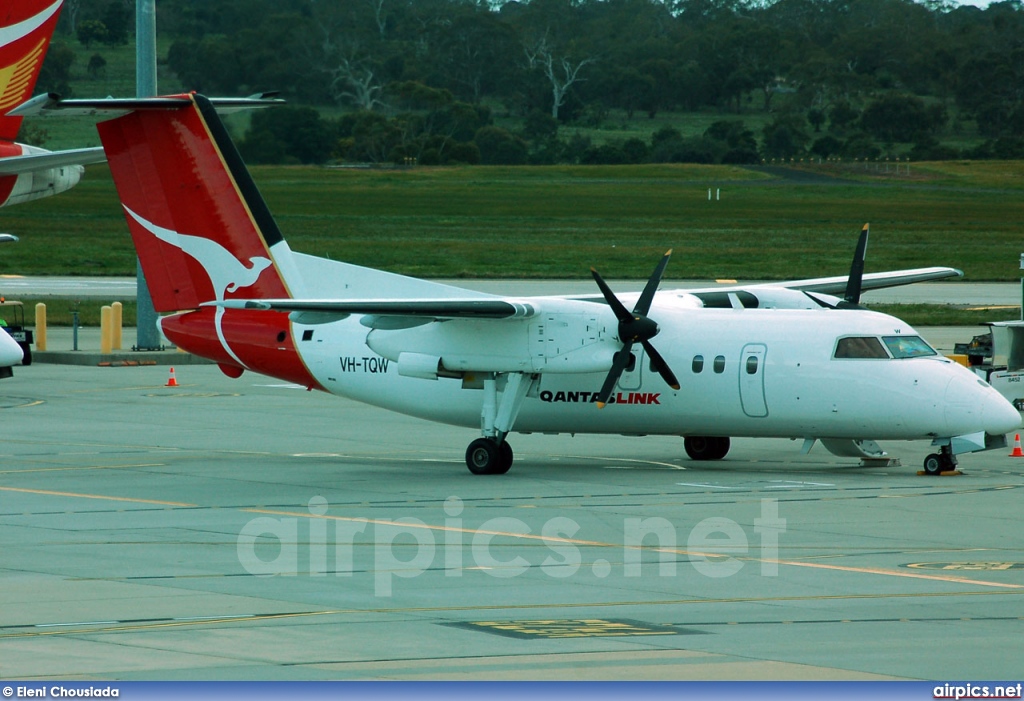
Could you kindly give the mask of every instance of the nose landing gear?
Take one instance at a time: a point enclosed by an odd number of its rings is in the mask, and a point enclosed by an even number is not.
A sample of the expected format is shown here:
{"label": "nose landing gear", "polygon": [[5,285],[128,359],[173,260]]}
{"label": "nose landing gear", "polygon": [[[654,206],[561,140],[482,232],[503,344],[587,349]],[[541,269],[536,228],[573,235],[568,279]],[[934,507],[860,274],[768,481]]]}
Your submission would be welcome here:
{"label": "nose landing gear", "polygon": [[945,445],[940,448],[940,453],[936,454],[929,454],[925,459],[923,465],[925,473],[929,475],[938,475],[944,472],[952,471],[956,469],[958,462],[949,445]]}

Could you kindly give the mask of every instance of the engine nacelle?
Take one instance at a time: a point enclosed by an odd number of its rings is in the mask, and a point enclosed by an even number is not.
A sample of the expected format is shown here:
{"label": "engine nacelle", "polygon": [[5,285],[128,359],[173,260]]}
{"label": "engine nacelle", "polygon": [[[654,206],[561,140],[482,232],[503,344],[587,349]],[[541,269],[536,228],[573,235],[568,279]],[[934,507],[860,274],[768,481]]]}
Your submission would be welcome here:
{"label": "engine nacelle", "polygon": [[80,180],[84,172],[84,167],[79,165],[71,165],[24,173],[14,176],[5,176],[2,180],[14,180],[10,193],[0,206],[4,206],[26,202],[61,193],[74,187]]}
{"label": "engine nacelle", "polygon": [[615,339],[616,323],[610,313],[605,316],[599,308],[593,313],[540,313],[528,319],[512,319],[501,322],[457,319],[433,322],[413,328],[392,330],[375,328],[367,336],[367,344],[375,353],[398,363],[401,372],[410,376],[431,377],[439,373],[500,372],[590,373],[608,371],[621,344]]}

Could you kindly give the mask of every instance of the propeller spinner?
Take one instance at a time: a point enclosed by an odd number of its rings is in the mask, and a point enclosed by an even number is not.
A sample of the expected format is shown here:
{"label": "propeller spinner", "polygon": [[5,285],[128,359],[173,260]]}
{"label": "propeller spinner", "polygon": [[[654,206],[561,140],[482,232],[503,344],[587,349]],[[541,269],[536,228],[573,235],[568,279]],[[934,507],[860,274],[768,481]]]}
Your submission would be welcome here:
{"label": "propeller spinner", "polygon": [[591,268],[592,274],[605,299],[618,320],[618,336],[623,345],[622,349],[615,354],[612,367],[598,395],[596,403],[599,409],[604,407],[621,375],[628,364],[633,344],[639,342],[650,357],[652,366],[672,389],[678,390],[680,386],[677,379],[663,358],[649,341],[660,332],[657,323],[647,316],[654,297],[672,252],[670,249],[658,264],[647,283],[632,312],[622,304],[596,270]]}

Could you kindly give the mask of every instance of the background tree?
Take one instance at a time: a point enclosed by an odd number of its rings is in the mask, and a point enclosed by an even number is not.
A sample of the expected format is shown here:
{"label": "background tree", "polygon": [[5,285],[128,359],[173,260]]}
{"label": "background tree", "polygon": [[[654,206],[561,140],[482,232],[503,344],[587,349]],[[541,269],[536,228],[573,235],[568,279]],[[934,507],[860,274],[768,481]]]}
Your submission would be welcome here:
{"label": "background tree", "polygon": [[76,32],[77,39],[88,49],[93,43],[105,41],[108,35],[107,29],[103,21],[92,19],[81,22],[78,26]]}
{"label": "background tree", "polygon": [[[192,89],[234,95],[278,88],[291,105],[354,112],[345,135],[334,138],[333,153],[373,160],[410,157],[444,164],[454,149],[489,160],[503,143],[518,160],[524,143],[530,162],[635,160],[645,150],[647,159],[716,161],[751,157],[750,142],[730,143],[735,134],[699,129],[730,114],[744,114],[759,152],[772,153],[856,155],[879,152],[882,144],[895,155],[933,156],[962,151],[974,158],[1014,153],[1024,126],[1024,3],[1006,0],[981,8],[932,0],[556,0],[216,0],[160,0],[158,21],[162,40],[171,44],[165,65],[175,78],[162,78],[162,90]],[[67,0],[59,28],[72,54],[84,44],[130,42],[132,0]],[[634,122],[628,135],[614,133],[639,114],[680,125],[683,137],[659,140]],[[409,84],[451,95],[444,104],[408,103],[396,87]],[[69,71],[48,81],[65,94],[98,89]],[[557,119],[561,132],[546,138],[526,121],[539,110]],[[485,130],[497,120],[509,137]],[[63,61],[55,41],[48,63]],[[488,143],[481,148],[473,141],[479,132]],[[695,113],[683,119],[672,111]]]}
{"label": "background tree", "polygon": [[75,51],[64,41],[56,40],[51,42],[39,74],[36,91],[54,92],[64,97],[72,96],[73,91],[70,85],[70,79],[71,69],[76,59]]}

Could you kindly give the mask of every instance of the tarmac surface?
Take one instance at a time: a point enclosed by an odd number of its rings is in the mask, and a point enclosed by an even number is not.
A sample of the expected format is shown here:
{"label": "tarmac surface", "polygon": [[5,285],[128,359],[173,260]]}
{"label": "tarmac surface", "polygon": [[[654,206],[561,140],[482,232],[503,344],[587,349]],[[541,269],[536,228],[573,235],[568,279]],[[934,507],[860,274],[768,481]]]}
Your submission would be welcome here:
{"label": "tarmac surface", "polygon": [[[507,476],[471,476],[463,453],[476,432],[424,422],[248,373],[233,381],[211,365],[178,366],[172,388],[165,365],[106,367],[35,363],[0,383],[5,450],[0,475],[0,676],[9,679],[760,679],[994,679],[1019,682],[1024,604],[1024,459],[1008,457],[1006,449],[961,457],[961,476],[919,477],[926,443],[882,443],[903,466],[873,468],[786,440],[735,440],[731,454],[718,464],[688,461],[678,437],[512,435],[517,461]],[[968,341],[972,328],[941,332]]]}
{"label": "tarmac surface", "polygon": [[[677,437],[511,436],[518,457],[508,476],[473,477],[462,457],[475,432],[428,423],[248,374],[235,381],[177,350],[100,355],[98,329],[80,328],[76,351],[70,329],[50,327],[48,350],[0,384],[6,448],[0,471],[0,676],[9,679],[934,679],[1020,679],[1020,622],[1024,617],[1024,538],[1019,520],[1024,463],[1001,450],[961,457],[962,476],[919,477],[926,443],[882,444],[903,466],[872,468],[785,440],[738,440],[724,462],[688,461]],[[893,289],[911,294],[891,301],[941,301],[984,305],[1020,304],[1017,285],[938,284]],[[83,299],[122,298],[132,281],[68,279],[54,289],[74,288]],[[510,294],[573,293],[570,283],[457,283]],[[979,327],[922,330],[941,352],[981,331]],[[134,343],[135,329],[124,329],[125,346]]]}

